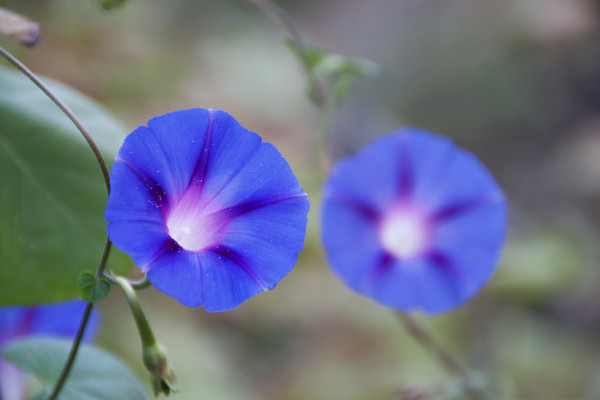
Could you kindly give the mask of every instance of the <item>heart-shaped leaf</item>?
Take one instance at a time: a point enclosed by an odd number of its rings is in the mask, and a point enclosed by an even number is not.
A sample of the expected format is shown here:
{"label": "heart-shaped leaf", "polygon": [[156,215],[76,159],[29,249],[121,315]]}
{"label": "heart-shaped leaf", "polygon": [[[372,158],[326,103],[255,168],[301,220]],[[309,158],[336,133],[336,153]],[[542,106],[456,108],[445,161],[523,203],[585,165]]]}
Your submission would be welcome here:
{"label": "heart-shaped leaf", "polygon": [[[22,75],[0,66],[0,305],[38,304],[64,300],[78,296],[76,280],[81,271],[95,268],[101,256],[106,237],[103,213],[107,197],[101,172],[91,151],[79,133],[67,118],[42,92]],[[47,80],[48,85],[71,108],[96,140],[107,161],[112,161],[126,131],[107,112],[84,96],[64,86]],[[122,254],[111,259],[110,268],[121,272],[127,260]]]}

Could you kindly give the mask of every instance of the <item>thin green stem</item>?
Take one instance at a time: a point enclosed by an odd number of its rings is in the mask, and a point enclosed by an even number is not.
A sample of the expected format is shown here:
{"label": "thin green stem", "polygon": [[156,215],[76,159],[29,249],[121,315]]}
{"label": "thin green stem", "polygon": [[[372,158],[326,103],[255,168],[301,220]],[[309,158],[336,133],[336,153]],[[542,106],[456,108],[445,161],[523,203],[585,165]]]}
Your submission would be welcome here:
{"label": "thin green stem", "polygon": [[[313,73],[310,62],[306,55],[303,51],[305,44],[297,28],[282,8],[274,2],[270,0],[246,0],[256,7],[269,17],[276,23],[282,27],[290,36],[290,38],[294,45],[293,47],[294,51],[300,60],[309,80],[313,79]],[[314,79],[316,92],[314,98],[316,105],[320,108],[324,107],[326,102],[326,89],[321,81]]]}
{"label": "thin green stem", "polygon": [[411,336],[433,355],[446,370],[459,378],[465,390],[465,394],[469,400],[484,400],[486,397],[484,392],[479,388],[474,387],[472,379],[468,370],[454,357],[436,342],[417,320],[410,315],[402,312],[395,313]]}
{"label": "thin green stem", "polygon": [[67,360],[64,366],[60,376],[55,385],[51,394],[47,400],[55,400],[58,396],[64,385],[69,375],[75,360],[82,340],[94,305],[93,303],[88,303],[85,309],[79,328],[77,335],[73,343]]}
{"label": "thin green stem", "polygon": [[136,324],[143,346],[148,347],[154,345],[156,341],[155,337],[150,327],[150,325],[140,304],[134,289],[129,281],[125,277],[116,276],[114,279],[116,285],[120,287],[128,303]]}
{"label": "thin green stem", "polygon": [[318,136],[316,142],[317,149],[316,154],[325,171],[330,169],[330,163],[327,150],[327,132],[331,128],[333,117],[333,112],[331,107],[327,85],[322,80],[315,76],[311,63],[305,51],[305,43],[298,29],[283,9],[273,1],[269,0],[245,0],[256,7],[284,29],[289,35],[293,45],[292,49],[302,65],[308,81],[312,83],[311,98],[319,112],[319,125]]}
{"label": "thin green stem", "polygon": [[66,104],[59,99],[37,76],[15,57],[3,48],[0,46],[0,55],[2,56],[24,74],[58,106],[61,110],[72,122],[81,133],[91,149],[101,169],[107,191],[108,193],[110,190],[110,185],[108,168],[98,147],[91,136],[87,131],[83,125]]}
{"label": "thin green stem", "polygon": [[411,315],[399,312],[397,314],[404,326],[414,339],[415,339],[425,348],[430,351],[435,358],[452,374],[456,375],[461,378],[465,378],[467,375],[466,369],[452,356],[439,345],[433,339],[429,334]]}
{"label": "thin green stem", "polygon": [[[128,284],[135,290],[142,290],[152,285],[148,280],[146,274],[144,276],[136,280],[132,280],[128,279]],[[98,277],[105,279],[112,284],[118,284],[116,277],[111,271],[107,272],[104,271],[100,273],[99,272]]]}
{"label": "thin green stem", "polygon": [[107,263],[110,252],[112,248],[112,244],[110,240],[110,239],[107,238],[105,245],[99,265],[97,271],[97,275],[98,277],[102,277],[105,273]]}
{"label": "thin green stem", "polygon": [[134,281],[129,281],[132,287],[136,290],[141,290],[151,286],[151,284],[148,280],[146,275],[144,277]]}
{"label": "thin green stem", "polygon": [[[60,376],[55,385],[51,394],[47,400],[55,400],[58,396],[64,385],[71,371],[89,320],[90,315],[94,305],[93,303],[88,303],[85,310],[76,336],[71,348],[69,356],[64,366]],[[112,247],[111,241],[107,239],[100,262],[97,269],[98,273],[100,277],[104,272],[110,251]]]}

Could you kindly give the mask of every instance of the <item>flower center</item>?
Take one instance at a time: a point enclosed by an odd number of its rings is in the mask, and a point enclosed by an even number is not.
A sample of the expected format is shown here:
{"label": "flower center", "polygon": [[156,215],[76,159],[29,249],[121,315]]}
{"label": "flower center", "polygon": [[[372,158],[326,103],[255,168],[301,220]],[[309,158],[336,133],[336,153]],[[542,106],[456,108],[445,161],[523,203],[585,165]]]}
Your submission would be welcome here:
{"label": "flower center", "polygon": [[393,211],[384,218],[380,228],[380,240],[384,249],[399,258],[408,258],[416,256],[422,253],[428,247],[428,224],[422,216],[411,210]]}
{"label": "flower center", "polygon": [[200,251],[218,243],[221,229],[224,225],[223,218],[216,213],[217,209],[213,206],[205,207],[206,202],[198,192],[192,189],[187,191],[170,212],[166,222],[169,234],[180,246],[186,250],[193,251]]}

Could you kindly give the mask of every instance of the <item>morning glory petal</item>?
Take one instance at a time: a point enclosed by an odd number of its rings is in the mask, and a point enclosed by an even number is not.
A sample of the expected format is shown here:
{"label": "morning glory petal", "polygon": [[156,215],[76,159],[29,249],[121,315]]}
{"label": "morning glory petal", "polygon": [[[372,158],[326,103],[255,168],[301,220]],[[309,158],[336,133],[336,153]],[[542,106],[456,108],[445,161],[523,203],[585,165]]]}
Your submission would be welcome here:
{"label": "morning glory petal", "polygon": [[139,127],[127,136],[117,156],[117,161],[133,170],[145,180],[154,184],[162,190],[169,199],[182,192],[188,184],[202,149],[205,140],[210,132],[210,113],[205,110],[185,110],[166,114],[159,118],[154,118],[150,120],[147,127],[143,126]]}
{"label": "morning glory petal", "polygon": [[244,258],[236,252],[223,246],[219,246],[211,251],[203,253],[200,260],[203,269],[202,282],[203,305],[206,310],[212,312],[225,311],[236,307],[249,298],[269,289]]}
{"label": "morning glory petal", "polygon": [[161,217],[161,212],[160,205],[166,201],[166,194],[160,185],[155,181],[149,178],[133,165],[121,160],[113,164],[111,172],[113,182],[111,182],[111,196],[109,196],[109,207],[114,216],[120,219],[131,219],[131,211],[137,211],[142,213],[141,218],[150,221],[160,221]]}
{"label": "morning glory petal", "polygon": [[[397,195],[406,179],[409,166],[405,163],[406,159],[401,159],[397,156],[399,152],[403,152],[401,140],[396,135],[387,135],[354,156],[341,161],[334,169],[324,187],[324,195],[330,198],[353,203],[364,208],[379,212],[389,207],[390,203],[397,199]],[[388,151],[393,148],[397,151]]]}
{"label": "morning glory petal", "polygon": [[[72,336],[78,331],[83,314],[87,305],[84,301],[75,300],[60,303],[38,306],[34,308],[34,315],[30,323],[30,335],[43,336],[51,336],[68,337]],[[85,334],[84,339],[89,340],[93,339],[96,335],[99,327],[99,314],[97,310],[93,310],[88,323]]]}
{"label": "morning glory petal", "polygon": [[391,258],[382,258],[380,257],[375,264],[371,275],[363,282],[363,286],[358,291],[364,293],[382,305],[403,310],[412,310],[417,309],[421,300],[421,291],[420,278],[421,272],[417,269],[423,265],[423,260],[398,260]]}
{"label": "morning glory petal", "polygon": [[[498,264],[506,230],[507,206],[501,190],[491,174],[475,156],[457,147],[449,140],[421,130],[409,128],[384,136],[357,154],[339,163],[325,184],[322,219],[323,241],[332,269],[350,287],[384,305],[403,311],[421,310],[426,313],[433,314],[449,311],[463,304],[478,292],[491,277]],[[385,165],[396,165],[395,169],[385,168]]]}
{"label": "morning glory petal", "polygon": [[[163,183],[166,188],[173,187],[175,193],[181,193],[187,186],[192,178],[192,174],[197,167],[200,156],[211,144],[213,133],[212,121],[213,117],[208,110],[194,109],[168,113],[160,117],[151,118],[148,122],[148,127],[151,131],[156,142],[158,154],[154,153],[147,153],[143,154],[151,168],[150,172],[156,172],[156,179]],[[148,138],[136,143],[140,151]]]}
{"label": "morning glory petal", "polygon": [[371,279],[378,264],[384,253],[383,249],[378,239],[377,228],[377,222],[372,219],[370,215],[366,215],[354,206],[336,201],[326,201],[323,206],[322,215],[323,235],[324,247],[328,250],[327,254],[329,263],[336,274],[351,288],[358,291],[365,290]]}
{"label": "morning glory petal", "polygon": [[202,303],[202,266],[200,263],[198,255],[192,252],[182,251],[172,251],[157,259],[148,272],[147,277],[150,282],[159,290],[168,295],[175,298],[183,304],[189,307],[199,307]]}
{"label": "morning glory petal", "polygon": [[109,237],[116,246],[131,256],[155,287],[190,307],[202,306],[209,311],[220,311],[232,308],[262,291],[272,288],[294,265],[304,240],[308,199],[286,161],[272,145],[262,142],[260,136],[247,130],[228,114],[221,111],[195,109],[172,113],[151,119],[148,128],[140,127],[126,139],[111,172],[111,183],[116,189],[111,191],[105,215]]}
{"label": "morning glory petal", "polygon": [[486,282],[491,277],[500,258],[501,249],[497,243],[502,241],[506,234],[506,218],[507,210],[504,202],[496,201],[448,219],[439,223],[439,227],[436,232],[436,251],[444,255],[453,262],[456,267],[473,286],[473,295],[482,286],[480,282]]}
{"label": "morning glory petal", "polygon": [[[278,200],[270,204],[248,211],[234,219],[228,227],[222,244],[242,257],[263,286],[270,290],[290,271],[292,266],[296,263],[298,254],[302,248],[306,229],[306,215],[308,211],[308,203],[306,199],[305,193],[293,195],[284,200]],[[303,219],[297,217],[297,215],[304,215]]]}
{"label": "morning glory petal", "polygon": [[[52,304],[48,304],[32,307],[4,307],[0,308],[0,347],[8,341],[23,336],[53,336],[66,337],[76,334],[87,303],[79,300],[74,300]],[[90,318],[88,334],[90,338],[94,336],[99,324],[99,316],[97,311],[93,311]]]}
{"label": "morning glory petal", "polygon": [[[219,192],[234,179],[236,179],[241,170],[247,166],[251,159],[255,158],[258,151],[269,144],[262,143],[260,136],[247,130],[228,114],[222,111],[212,111],[212,125],[210,146],[205,148],[205,161],[201,168],[196,169],[195,179],[203,181],[203,189],[207,195],[220,196]],[[223,199],[218,202],[223,205]]]}
{"label": "morning glory petal", "polygon": [[502,193],[493,177],[475,156],[457,147],[449,140],[418,130],[411,129],[404,136],[412,161],[414,177],[414,187],[413,200],[429,210],[443,211],[449,207],[467,206],[471,203],[485,201],[489,198],[497,197],[502,198]]}
{"label": "morning glory petal", "polygon": [[221,208],[237,207],[242,212],[249,208],[253,209],[262,205],[285,200],[299,195],[306,196],[288,164],[275,147],[267,143],[263,143],[255,154],[217,194]]}
{"label": "morning glory petal", "polygon": [[[109,223],[107,229],[109,236],[114,243],[120,243],[119,249],[129,255],[137,265],[145,271],[152,262],[168,248],[173,245],[170,237],[163,223],[149,222],[142,220],[123,220]],[[136,240],[131,240],[131,238],[136,238]]]}

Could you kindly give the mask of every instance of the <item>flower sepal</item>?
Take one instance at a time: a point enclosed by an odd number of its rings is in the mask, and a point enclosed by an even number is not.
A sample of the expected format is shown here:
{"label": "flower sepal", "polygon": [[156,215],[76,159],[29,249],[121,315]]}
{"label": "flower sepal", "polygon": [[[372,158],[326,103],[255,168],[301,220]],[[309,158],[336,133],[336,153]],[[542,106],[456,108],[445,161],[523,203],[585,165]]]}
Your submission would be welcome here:
{"label": "flower sepal", "polygon": [[174,373],[168,362],[163,346],[159,343],[156,340],[152,346],[144,346],[143,351],[143,362],[146,368],[151,373],[151,384],[155,396],[157,396],[161,393],[167,396],[172,392],[179,392],[179,387]]}

